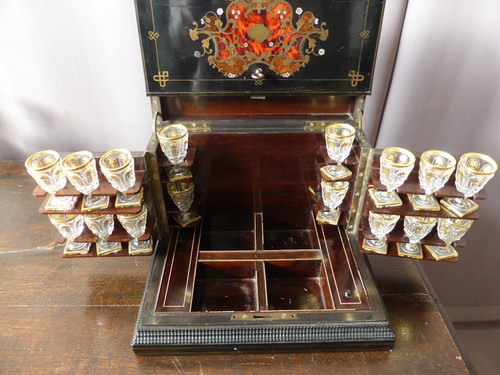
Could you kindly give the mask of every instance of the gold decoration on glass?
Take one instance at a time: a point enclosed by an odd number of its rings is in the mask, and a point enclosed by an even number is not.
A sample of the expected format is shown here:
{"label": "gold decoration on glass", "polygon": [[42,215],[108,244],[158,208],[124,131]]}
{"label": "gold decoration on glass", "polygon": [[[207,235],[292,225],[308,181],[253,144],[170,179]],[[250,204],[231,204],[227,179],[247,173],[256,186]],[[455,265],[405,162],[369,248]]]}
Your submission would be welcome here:
{"label": "gold decoration on glass", "polygon": [[410,199],[414,208],[421,210],[432,210],[439,211],[440,207],[433,194],[442,188],[443,188],[455,169],[456,161],[452,155],[446,152],[437,150],[428,150],[421,154],[419,165],[419,183],[421,187],[425,192],[425,195],[414,194],[410,196]]}
{"label": "gold decoration on glass", "polygon": [[92,232],[92,233],[98,237],[97,246],[97,255],[100,256],[105,255],[116,252],[122,250],[121,244],[118,242],[108,242],[108,238],[112,233],[114,229],[114,216],[111,214],[89,214],[87,215],[83,215],[84,221],[87,226]]}
{"label": "gold decoration on glass", "polygon": [[66,253],[86,254],[90,248],[90,244],[86,243],[75,243],[74,240],[82,234],[84,227],[84,223],[82,215],[70,214],[49,214],[49,219],[52,224],[56,227],[61,235],[67,239],[67,242],[65,250]]}
{"label": "gold decoration on glass", "polygon": [[456,250],[450,245],[445,246],[441,246],[425,245],[425,249],[429,252],[434,259],[438,261],[440,260],[454,258],[458,257],[458,254]]}
{"label": "gold decoration on glass", "polygon": [[194,200],[194,181],[189,181],[185,182],[174,182],[168,183],[167,188],[169,195],[174,203],[181,212],[173,215],[174,219],[182,226],[186,226],[195,222],[202,218],[201,216],[193,212],[188,212]]}
{"label": "gold decoration on glass", "polygon": [[345,166],[341,165],[350,153],[355,136],[356,129],[348,123],[334,123],[329,125],[325,129],[325,140],[328,157],[336,163],[336,165],[330,165],[325,168],[325,172],[335,179],[344,178],[350,171]]}
{"label": "gold decoration on glass", "polygon": [[183,162],[187,154],[189,133],[186,127],[182,124],[171,124],[160,129],[157,134],[160,145],[164,153],[172,164],[176,166]]}
{"label": "gold decoration on glass", "polygon": [[107,179],[115,189],[122,193],[125,193],[134,186],[136,180],[134,166],[134,160],[130,152],[125,149],[114,149],[116,150],[111,150],[106,153],[100,158],[99,163],[101,170]]}
{"label": "gold decoration on glass", "polygon": [[461,219],[443,218],[439,218],[437,226],[439,238],[443,241],[448,245],[452,243],[460,240],[467,232],[470,228],[473,223],[473,220]]}
{"label": "gold decoration on glass", "polygon": [[129,254],[133,255],[144,251],[149,252],[152,248],[152,239],[145,241],[139,241],[139,237],[145,234],[146,225],[147,221],[147,215],[148,211],[146,205],[143,205],[139,213],[133,214],[118,214],[116,215],[119,221],[124,228],[127,232],[132,238],[129,244]]}
{"label": "gold decoration on glass", "polygon": [[337,224],[340,217],[340,210],[337,208],[342,202],[345,197],[349,187],[349,182],[345,181],[340,181],[330,182],[322,180],[321,184],[322,190],[322,197],[324,205],[328,208],[327,212],[319,211],[317,218],[320,221],[326,222],[335,225]]}
{"label": "gold decoration on glass", "polygon": [[41,188],[50,194],[54,194],[61,189],[65,187],[66,183],[66,178],[62,171],[60,163],[60,156],[56,151],[50,150],[43,150],[32,155],[25,161],[25,166],[28,172],[35,180]]}
{"label": "gold decoration on glass", "polygon": [[401,201],[395,190],[405,182],[414,166],[415,160],[415,156],[409,151],[403,148],[397,147],[390,147],[383,150],[380,159],[380,182],[387,188],[387,192],[379,191],[374,191],[373,194],[375,197],[374,202],[381,202],[381,205],[388,206],[394,206],[399,205]]}
{"label": "gold decoration on glass", "polygon": [[91,152],[87,151],[82,151],[73,153],[64,158],[61,164],[64,173],[66,177],[77,190],[85,195],[89,195],[98,188],[99,183],[95,160]]}
{"label": "gold decoration on glass", "polygon": [[458,163],[455,178],[455,184],[458,191],[464,194],[464,198],[452,198],[447,200],[446,203],[452,206],[450,210],[461,217],[468,213],[473,212],[474,208],[471,207],[471,201],[468,199],[479,192],[494,175],[498,167],[496,162],[490,157],[486,155],[478,153],[467,153],[462,155]]}
{"label": "gold decoration on glass", "polygon": [[416,259],[423,259],[423,254],[421,245],[417,243],[414,244],[410,243],[402,243],[398,242],[396,245],[397,247],[398,255],[402,257],[408,257]]}
{"label": "gold decoration on glass", "polygon": [[376,239],[365,239],[363,245],[365,249],[376,252],[385,254],[387,250],[387,246],[386,235],[392,231],[397,223],[400,217],[399,215],[381,214],[370,211],[369,214],[369,223],[370,229],[373,235],[375,235]]}
{"label": "gold decoration on glass", "polygon": [[416,244],[430,233],[437,221],[437,218],[433,217],[415,216],[405,216],[404,221],[404,231],[406,236],[408,237],[411,244]]}

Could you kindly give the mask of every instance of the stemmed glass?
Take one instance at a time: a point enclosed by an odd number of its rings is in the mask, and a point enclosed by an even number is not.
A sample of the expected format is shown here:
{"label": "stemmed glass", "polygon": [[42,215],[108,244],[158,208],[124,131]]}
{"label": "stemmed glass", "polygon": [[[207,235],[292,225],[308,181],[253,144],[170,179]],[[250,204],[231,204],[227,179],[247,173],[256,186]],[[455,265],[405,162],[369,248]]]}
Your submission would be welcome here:
{"label": "stemmed glass", "polygon": [[75,197],[67,196],[56,197],[55,194],[66,185],[66,178],[61,168],[59,155],[56,151],[50,150],[43,150],[32,155],[26,160],[25,165],[29,174],[33,177],[39,186],[44,190],[51,195],[47,203],[47,209],[52,206],[57,210],[72,209],[76,201]]}
{"label": "stemmed glass", "polygon": [[189,177],[187,168],[181,168],[180,165],[184,160],[187,154],[189,133],[186,127],[181,124],[171,124],[160,129],[157,134],[160,145],[164,153],[173,166],[167,171],[170,181],[184,177]]}
{"label": "stemmed glass", "polygon": [[134,168],[134,160],[130,152],[124,149],[116,149],[107,152],[100,158],[99,163],[101,170],[107,179],[115,189],[124,194],[134,186],[136,180]]}
{"label": "stemmed glass", "polygon": [[425,195],[411,194],[410,198],[415,208],[429,210],[434,210],[438,211],[440,208],[433,194],[444,186],[455,169],[456,161],[454,157],[447,152],[435,150],[430,150],[423,153],[420,158],[419,169],[419,181],[421,188],[425,191]]}
{"label": "stemmed glass", "polygon": [[325,167],[327,173],[335,179],[342,178],[350,172],[346,167],[341,165],[344,160],[348,157],[355,137],[355,128],[347,123],[335,123],[327,126],[325,129],[325,138],[327,153],[330,159],[332,159],[336,164]]}
{"label": "stemmed glass", "polygon": [[421,247],[419,243],[421,239],[428,235],[437,222],[437,218],[433,217],[415,216],[405,216],[404,221],[404,230],[405,234],[409,239],[409,243],[398,243],[400,251],[400,255],[410,256],[417,257],[421,258],[422,252]]}
{"label": "stemmed glass", "polygon": [[486,155],[478,153],[467,153],[462,155],[457,166],[455,177],[455,183],[457,190],[463,194],[465,198],[446,198],[442,200],[443,205],[459,216],[463,216],[476,210],[478,206],[472,200],[468,199],[480,191],[494,175],[498,167],[496,162],[490,157]]}
{"label": "stemmed glass", "polygon": [[387,244],[386,239],[386,235],[392,231],[400,218],[400,215],[383,214],[375,213],[371,211],[369,213],[369,223],[371,232],[375,235],[376,239],[365,239],[363,247],[370,250],[385,253],[387,250],[386,246]]}
{"label": "stemmed glass", "polygon": [[177,207],[181,211],[178,213],[173,215],[174,219],[183,226],[186,226],[200,219],[202,217],[197,214],[193,212],[188,212],[194,200],[194,181],[187,181],[185,182],[172,182],[167,185],[167,190],[172,200]]}
{"label": "stemmed glass", "polygon": [[146,205],[143,205],[139,213],[133,214],[118,214],[116,215],[118,219],[127,232],[132,238],[129,244],[129,253],[134,254],[139,252],[146,251],[150,250],[152,245],[151,238],[146,241],[139,241],[139,239],[145,232],[147,220],[147,213],[148,211]]}
{"label": "stemmed glass", "polygon": [[461,219],[443,218],[439,218],[437,226],[438,230],[438,237],[448,245],[452,243],[460,240],[467,232],[470,228],[473,223],[473,220]]}
{"label": "stemmed glass", "polygon": [[387,188],[387,192],[371,190],[375,198],[375,204],[378,206],[396,206],[402,204],[401,200],[395,191],[399,187],[403,184],[408,177],[414,166],[415,160],[415,156],[409,151],[405,149],[397,147],[390,147],[383,150],[380,160],[380,182]]}
{"label": "stemmed glass", "polygon": [[321,210],[318,214],[318,220],[323,221],[336,225],[340,216],[340,212],[338,209],[344,198],[345,197],[349,187],[349,182],[345,181],[337,181],[331,182],[322,180],[321,184],[322,190],[322,197],[324,205],[328,208],[328,212],[323,212]]}
{"label": "stemmed glass", "polygon": [[49,219],[53,225],[57,228],[61,235],[67,239],[67,243],[66,245],[65,252],[72,253],[76,253],[83,254],[88,252],[90,244],[86,243],[75,243],[74,240],[83,233],[84,225],[84,221],[82,215],[70,214],[49,214]]}
{"label": "stemmed glass", "polygon": [[83,215],[84,221],[87,226],[92,232],[92,233],[98,237],[97,248],[97,254],[102,255],[122,250],[120,242],[108,242],[108,238],[114,230],[114,218],[112,214],[86,214],[88,215]]}
{"label": "stemmed glass", "polygon": [[84,202],[84,209],[89,209],[103,208],[107,207],[109,197],[105,196],[92,196],[91,193],[97,189],[99,185],[99,181],[96,167],[96,163],[92,153],[88,151],[78,151],[80,152],[73,153],[64,158],[61,164],[63,172],[67,178],[78,191],[85,195]]}

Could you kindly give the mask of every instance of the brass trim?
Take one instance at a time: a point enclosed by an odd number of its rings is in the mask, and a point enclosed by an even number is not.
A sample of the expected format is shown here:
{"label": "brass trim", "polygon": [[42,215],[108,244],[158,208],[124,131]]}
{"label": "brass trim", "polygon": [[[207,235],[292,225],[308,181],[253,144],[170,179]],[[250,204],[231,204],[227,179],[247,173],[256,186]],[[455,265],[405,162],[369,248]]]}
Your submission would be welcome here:
{"label": "brass trim", "polygon": [[242,313],[233,313],[231,316],[231,320],[242,320],[251,321],[274,320],[293,320],[297,319],[297,313],[293,313],[279,312],[275,313],[263,312],[262,313],[256,312],[246,312]]}

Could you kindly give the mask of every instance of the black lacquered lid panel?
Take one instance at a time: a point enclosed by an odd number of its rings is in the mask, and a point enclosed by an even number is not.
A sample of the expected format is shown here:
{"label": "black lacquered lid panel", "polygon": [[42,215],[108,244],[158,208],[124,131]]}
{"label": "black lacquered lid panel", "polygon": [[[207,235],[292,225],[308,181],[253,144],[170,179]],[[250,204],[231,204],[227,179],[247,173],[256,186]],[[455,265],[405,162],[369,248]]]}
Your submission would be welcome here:
{"label": "black lacquered lid panel", "polygon": [[370,91],[384,0],[311,0],[307,1],[263,0],[208,1],[192,0],[136,0],[148,95],[209,94],[296,94],[300,93],[331,94],[366,94]]}

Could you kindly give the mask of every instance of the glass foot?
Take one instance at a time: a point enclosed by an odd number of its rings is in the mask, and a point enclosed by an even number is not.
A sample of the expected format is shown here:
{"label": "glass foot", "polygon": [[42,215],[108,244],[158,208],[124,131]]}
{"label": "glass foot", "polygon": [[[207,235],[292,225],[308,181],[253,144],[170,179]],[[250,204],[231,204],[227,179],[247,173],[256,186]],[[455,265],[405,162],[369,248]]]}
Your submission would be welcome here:
{"label": "glass foot", "polygon": [[176,167],[169,168],[167,171],[167,176],[169,180],[169,181],[174,182],[179,180],[192,178],[193,176],[189,168],[176,166]]}
{"label": "glass foot", "polygon": [[78,196],[59,196],[51,195],[46,204],[44,209],[51,211],[61,211],[70,210],[74,208],[78,199]]}
{"label": "glass foot", "polygon": [[145,241],[138,241],[134,240],[130,241],[128,247],[128,251],[129,255],[135,255],[148,253],[152,252],[152,244],[153,242],[151,238],[149,240]]}
{"label": "glass foot", "polygon": [[445,198],[440,201],[441,206],[447,211],[454,215],[459,216],[457,217],[462,217],[476,211],[479,207],[475,202],[469,199],[465,198],[466,199],[458,198]]}
{"label": "glass foot", "polygon": [[140,190],[137,194],[127,195],[123,193],[119,192],[118,192],[115,204],[116,209],[117,208],[130,207],[141,206],[143,202],[143,190],[142,186]]}
{"label": "glass foot", "polygon": [[387,254],[387,241],[383,239],[384,240],[378,240],[368,239],[364,238],[362,248],[369,251],[381,254]]}
{"label": "glass foot", "polygon": [[458,257],[458,253],[457,252],[451,245],[443,246],[437,246],[425,245],[426,250],[430,253],[435,260],[449,259],[452,258]]}
{"label": "glass foot", "polygon": [[90,249],[91,245],[90,243],[78,243],[67,241],[66,242],[63,253],[66,255],[84,255],[88,253]]}
{"label": "glass foot", "polygon": [[104,209],[108,207],[109,203],[109,196],[90,196],[86,195],[83,200],[81,210],[84,211],[91,211],[95,210]]}
{"label": "glass foot", "polygon": [[423,259],[423,255],[421,245],[417,243],[418,244],[404,243],[397,243],[398,255],[404,257],[409,257],[417,259]]}
{"label": "glass foot", "polygon": [[200,215],[194,212],[182,212],[172,215],[176,222],[177,222],[183,227],[185,227],[198,221],[202,218],[201,217]]}
{"label": "glass foot", "polygon": [[337,225],[340,217],[340,211],[337,209],[333,211],[319,211],[316,217],[316,220],[319,225],[324,224]]}
{"label": "glass foot", "polygon": [[393,192],[380,191],[370,188],[369,190],[369,194],[374,204],[377,208],[389,207],[400,206],[402,205],[402,201],[396,192],[392,191]]}
{"label": "glass foot", "polygon": [[96,245],[97,251],[97,255],[100,256],[109,255],[107,254],[115,253],[122,250],[122,247],[120,242],[106,242],[98,241]]}
{"label": "glass foot", "polygon": [[414,210],[435,211],[440,211],[440,206],[436,198],[432,195],[431,195],[408,194],[409,200]]}
{"label": "glass foot", "polygon": [[328,165],[326,166],[321,168],[320,171],[322,175],[326,180],[333,181],[341,179],[346,178],[352,175],[352,173],[349,169],[342,165]]}

